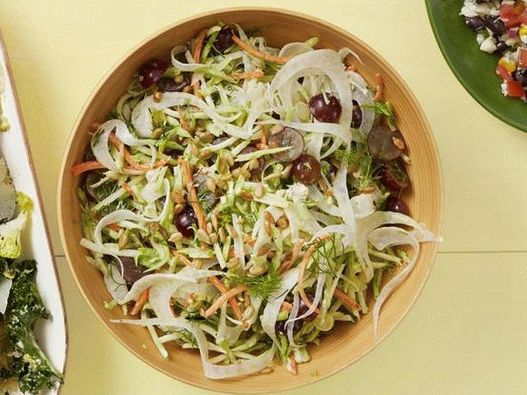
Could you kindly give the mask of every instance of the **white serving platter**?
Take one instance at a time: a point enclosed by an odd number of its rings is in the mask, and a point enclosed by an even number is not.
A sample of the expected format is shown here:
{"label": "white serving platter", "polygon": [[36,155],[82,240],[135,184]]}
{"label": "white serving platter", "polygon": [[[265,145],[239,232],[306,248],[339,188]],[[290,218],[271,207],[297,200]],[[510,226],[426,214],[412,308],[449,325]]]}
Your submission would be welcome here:
{"label": "white serving platter", "polygon": [[[66,322],[59,282],[42,207],[38,186],[35,179],[35,173],[17,97],[14,86],[6,48],[0,31],[0,67],[3,71],[4,83],[4,91],[2,95],[2,102],[4,115],[10,123],[10,129],[6,132],[0,134],[0,150],[7,163],[17,191],[21,191],[33,199],[34,207],[31,218],[26,227],[22,239],[22,255],[19,259],[33,259],[37,261],[37,269],[36,282],[45,305],[53,318],[49,320],[41,320],[36,329],[37,340],[55,367],[63,373],[65,368],[67,348],[67,341]],[[61,390],[59,385],[54,389],[46,393],[55,394]]]}

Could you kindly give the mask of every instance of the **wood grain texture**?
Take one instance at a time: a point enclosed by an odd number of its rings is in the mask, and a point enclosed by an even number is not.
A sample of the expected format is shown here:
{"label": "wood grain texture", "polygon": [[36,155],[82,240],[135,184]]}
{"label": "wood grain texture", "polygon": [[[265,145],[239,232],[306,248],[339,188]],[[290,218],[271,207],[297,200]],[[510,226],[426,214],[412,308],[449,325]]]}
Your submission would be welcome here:
{"label": "wood grain texture", "polygon": [[92,309],[117,339],[141,359],[167,375],[200,387],[225,392],[263,392],[284,390],[316,381],[348,366],[369,351],[393,329],[413,304],[429,273],[437,248],[434,244],[423,246],[417,266],[406,281],[383,307],[378,341],[374,341],[371,315],[366,316],[356,326],[342,325],[323,338],[320,346],[311,348],[312,361],[301,368],[298,376],[293,378],[285,369],[278,367],[270,374],[250,376],[235,380],[211,381],[203,376],[198,352],[169,347],[170,359],[166,360],[160,357],[144,328],[109,324],[109,320],[119,316],[118,310],[110,311],[104,309],[102,301],[110,299],[98,271],[85,261],[86,252],[79,244],[81,233],[79,204],[74,193],[79,181],[71,175],[70,168],[80,161],[89,139],[90,125],[96,120],[104,119],[131,81],[133,73],[147,60],[154,57],[166,57],[174,45],[186,42],[202,29],[219,21],[240,23],[244,28],[257,28],[272,45],[279,46],[291,41],[299,41],[315,35],[320,37],[319,47],[340,48],[346,45],[356,51],[364,63],[359,71],[371,82],[376,72],[381,72],[386,83],[386,95],[394,107],[413,162],[408,171],[414,185],[407,198],[414,217],[435,232],[439,232],[443,205],[442,182],[436,148],[427,122],[418,104],[406,85],[391,67],[376,53],[355,37],[340,29],[314,18],[272,9],[231,9],[199,15],[171,27],[139,46],[117,65],[97,88],[77,121],[64,158],[58,192],[58,218],[63,246],[77,283]]}

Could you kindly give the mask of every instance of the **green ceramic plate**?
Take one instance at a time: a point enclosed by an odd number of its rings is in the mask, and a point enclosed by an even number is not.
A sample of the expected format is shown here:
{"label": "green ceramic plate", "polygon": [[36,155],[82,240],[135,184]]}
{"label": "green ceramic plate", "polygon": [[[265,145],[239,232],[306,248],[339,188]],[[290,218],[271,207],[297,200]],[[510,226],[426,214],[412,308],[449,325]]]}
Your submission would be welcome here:
{"label": "green ceramic plate", "polygon": [[527,103],[520,100],[507,98],[502,95],[500,86],[501,80],[495,73],[498,59],[495,55],[491,55],[480,51],[476,41],[476,34],[464,25],[463,17],[459,13],[464,0],[426,0],[428,15],[438,44],[448,64],[457,78],[468,92],[486,109],[495,116],[514,127],[527,132]]}

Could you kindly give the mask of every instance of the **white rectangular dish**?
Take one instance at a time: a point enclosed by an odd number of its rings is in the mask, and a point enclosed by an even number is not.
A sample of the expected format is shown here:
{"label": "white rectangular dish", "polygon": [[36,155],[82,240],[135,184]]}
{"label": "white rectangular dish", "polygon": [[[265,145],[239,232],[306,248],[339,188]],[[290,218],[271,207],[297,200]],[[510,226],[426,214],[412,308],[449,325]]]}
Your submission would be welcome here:
{"label": "white rectangular dish", "polygon": [[[29,148],[14,86],[6,49],[0,31],[0,67],[4,73],[4,91],[2,95],[3,112],[10,124],[9,130],[0,134],[0,150],[7,163],[17,191],[23,192],[33,200],[34,208],[30,219],[22,237],[22,254],[20,259],[34,259],[37,263],[37,269],[36,282],[44,303],[51,315],[51,320],[41,320],[36,330],[36,335],[38,342],[53,364],[59,371],[64,372],[66,359],[67,345],[67,337],[65,316],[59,282],[41,203],[38,186],[36,180]],[[59,393],[59,385],[54,390],[48,391],[49,394]]]}

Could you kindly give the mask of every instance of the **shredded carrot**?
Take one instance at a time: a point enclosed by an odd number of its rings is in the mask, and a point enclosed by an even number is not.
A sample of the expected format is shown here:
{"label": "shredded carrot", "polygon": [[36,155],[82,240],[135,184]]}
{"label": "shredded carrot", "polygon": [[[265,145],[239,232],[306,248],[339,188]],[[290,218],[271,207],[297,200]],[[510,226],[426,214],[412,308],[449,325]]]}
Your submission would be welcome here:
{"label": "shredded carrot", "polygon": [[190,198],[190,202],[193,209],[196,215],[198,221],[198,225],[200,229],[206,230],[206,224],[205,215],[201,206],[198,199],[196,191],[193,184],[192,173],[190,169],[190,166],[187,160],[183,160],[181,163],[185,182]]}
{"label": "shredded carrot", "polygon": [[288,270],[294,263],[298,257],[301,251],[301,249],[304,243],[304,240],[300,239],[299,239],[294,245],[290,259],[284,261],[281,265],[278,271],[281,274]]}
{"label": "shredded carrot", "polygon": [[149,293],[149,289],[145,289],[140,295],[138,299],[130,312],[131,315],[137,315],[141,310],[146,303],[148,299]]}
{"label": "shredded carrot", "polygon": [[106,227],[117,232],[119,232],[121,228],[118,224],[114,223],[109,223],[111,224],[106,225]]}
{"label": "shredded carrot", "polygon": [[205,313],[205,318],[208,318],[214,314],[223,304],[227,303],[230,299],[243,292],[247,290],[247,287],[244,285],[239,285],[230,289],[224,293],[208,308]]}
{"label": "shredded carrot", "polygon": [[203,47],[203,43],[207,32],[207,29],[205,29],[201,31],[200,32],[196,38],[193,49],[193,58],[195,63],[199,63],[200,62],[201,52]]}
{"label": "shredded carrot", "polygon": [[115,147],[119,148],[123,146],[124,145],[116,136],[113,132],[109,134],[109,139],[110,143],[112,143]]}
{"label": "shredded carrot", "polygon": [[286,301],[284,301],[281,306],[280,311],[286,311],[290,312],[292,309],[292,304]]}
{"label": "shredded carrot", "polygon": [[126,183],[124,183],[123,182],[122,187],[130,196],[134,196],[134,193],[130,186]]}
{"label": "shredded carrot", "polygon": [[336,288],[334,294],[335,297],[340,301],[351,311],[357,310],[360,306],[352,299],[345,293],[338,288]]}
{"label": "shredded carrot", "polygon": [[231,77],[238,80],[245,79],[256,79],[264,77],[265,73],[261,70],[256,70],[258,71],[250,72],[235,72],[231,74]]}
{"label": "shredded carrot", "polygon": [[[238,303],[235,298],[230,298],[229,301],[230,306],[231,305],[232,309],[238,320],[241,320],[243,315],[238,304]],[[209,280],[218,290],[224,294],[228,291],[227,287],[216,277],[215,278],[214,276],[209,278]]]}
{"label": "shredded carrot", "polygon": [[235,43],[242,49],[248,53],[258,58],[264,59],[264,60],[275,63],[282,64],[286,63],[290,59],[285,57],[279,57],[264,53],[261,52],[235,35],[233,35],[232,38]]}
{"label": "shredded carrot", "polygon": [[72,167],[72,173],[74,176],[78,176],[83,173],[87,171],[102,169],[105,169],[105,166],[96,161],[86,161],[88,162],[83,162],[76,165]]}
{"label": "shredded carrot", "polygon": [[303,279],[307,265],[316,248],[316,245],[312,245],[306,252],[299,266],[300,267],[298,284],[297,287],[299,293],[306,306],[311,307],[311,302],[307,296],[304,289],[303,284]]}
{"label": "shredded carrot", "polygon": [[376,73],[378,74],[375,74],[376,84],[376,93],[373,100],[377,101],[382,100],[384,96],[384,81],[382,76],[380,73]]}

